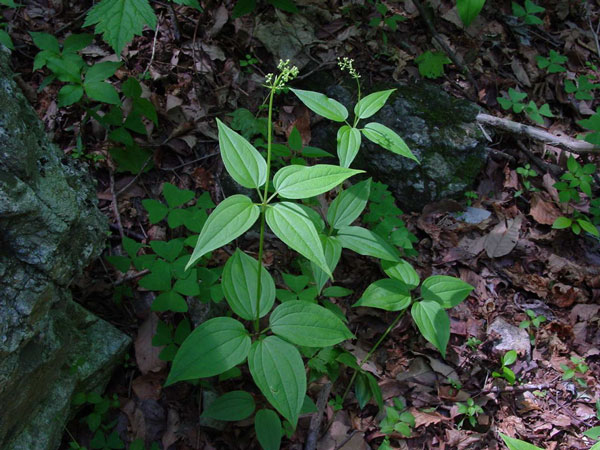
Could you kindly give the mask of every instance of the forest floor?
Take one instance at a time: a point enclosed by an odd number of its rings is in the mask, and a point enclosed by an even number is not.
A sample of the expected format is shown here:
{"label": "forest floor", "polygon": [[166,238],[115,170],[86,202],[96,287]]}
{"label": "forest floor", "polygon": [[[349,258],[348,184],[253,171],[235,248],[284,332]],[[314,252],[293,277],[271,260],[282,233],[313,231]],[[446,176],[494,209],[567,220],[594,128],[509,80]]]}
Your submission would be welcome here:
{"label": "forest floor", "polygon": [[[600,82],[600,70],[586,62],[600,64],[597,28],[600,21],[598,2],[545,1],[540,25],[525,25],[513,18],[510,1],[488,1],[481,14],[467,30],[462,25],[451,0],[427,1],[427,23],[413,2],[391,2],[298,0],[299,13],[285,13],[262,1],[252,14],[232,19],[233,2],[207,1],[203,13],[188,7],[153,2],[159,20],[156,30],[147,29],[125,49],[117,79],[138,76],[158,112],[158,128],[147,122],[147,135],[137,138],[139,146],[152,149],[152,169],[138,175],[120,171],[110,155],[104,129],[89,123],[81,129],[82,109],[57,107],[58,82],[38,90],[47,72],[31,70],[36,50],[27,31],[45,31],[62,39],[70,33],[85,32],[82,18],[90,2],[46,1],[29,2],[11,14],[14,71],[21,74],[21,84],[48,129],[67,156],[78,156],[77,135],[83,136],[90,172],[97,180],[99,207],[106,213],[112,229],[107,255],[120,253],[121,234],[141,243],[180,236],[164,222],[150,223],[143,199],[160,199],[164,182],[208,196],[215,205],[223,199],[215,118],[224,119],[240,107],[257,114],[266,94],[261,85],[267,72],[273,72],[282,46],[292,45],[302,63],[301,76],[331,78],[332,84],[352,82],[336,69],[337,57],[351,57],[367,84],[422,79],[415,58],[444,42],[469,73],[450,61],[434,81],[452,95],[476,102],[486,113],[543,128],[556,135],[575,137],[584,130],[576,122],[593,115],[596,100],[577,98],[563,89],[564,80],[587,75],[590,83]],[[398,397],[416,421],[409,438],[392,432],[391,448],[464,449],[503,448],[498,431],[547,449],[589,449],[595,441],[582,434],[600,423],[599,391],[600,359],[600,246],[593,236],[550,227],[564,211],[554,184],[567,170],[567,158],[571,155],[582,165],[598,161],[593,153],[574,153],[522,137],[496,132],[490,146],[490,155],[470,198],[442,201],[401,217],[416,240],[411,261],[423,279],[432,274],[454,275],[476,287],[466,301],[449,311],[452,331],[446,360],[418,334],[409,316],[400,321],[367,367],[381,387],[386,405]],[[76,300],[132,337],[135,343],[128,361],[114,375],[105,394],[118,400],[102,425],[116,430],[123,443],[138,438],[166,449],[258,449],[250,421],[221,424],[198,423],[206,385],[182,383],[162,389],[170,365],[158,357],[163,348],[151,344],[158,323],[177,327],[184,314],[150,312],[154,294],[135,283],[145,273],[132,269],[125,275],[103,260],[95,263],[75,287]],[[357,339],[345,347],[353,354],[363,356],[393,320],[391,313],[350,309],[370,282],[380,277],[379,267],[370,258],[344,254],[336,275],[338,284],[353,291],[350,296],[330,299],[343,310]],[[384,437],[378,425],[382,418],[374,401],[361,409],[353,392],[338,411],[332,400],[325,409],[326,430],[318,449],[377,449]],[[279,97],[275,125],[276,138],[284,143],[295,125],[306,145],[310,140],[311,124],[307,110],[290,95]],[[548,102],[554,116],[537,125],[525,115],[504,111],[496,99],[516,87],[539,106]],[[69,425],[63,448],[75,441],[90,448],[91,433],[85,422],[93,407],[87,405]],[[288,251],[271,244],[264,259],[271,272],[300,274]],[[564,72],[550,74],[538,66],[537,55],[547,56],[552,49],[567,57]],[[88,63],[114,59],[114,53],[99,38],[82,52]],[[492,213],[486,220],[470,225],[452,213],[469,205]],[[509,367],[517,377],[514,385],[491,374],[501,371],[501,357],[510,349],[519,355]],[[311,415],[305,415],[283,448],[300,449],[305,441]],[[352,372],[343,369],[331,390],[331,400],[342,394]],[[285,35],[264,39],[264,23],[294,36],[290,44]],[[503,251],[495,254],[485,243],[491,234],[502,236]],[[472,423],[461,408],[471,398],[480,408]],[[326,381],[322,377],[310,383],[309,392],[315,400]],[[208,268],[221,266],[228,253],[214,252]],[[577,209],[588,214],[591,198],[584,195]],[[247,382],[238,378],[224,382],[232,390]],[[528,177],[516,171],[528,165],[536,172]],[[240,242],[241,247],[257,247],[249,238]],[[278,288],[286,287],[278,275]]]}

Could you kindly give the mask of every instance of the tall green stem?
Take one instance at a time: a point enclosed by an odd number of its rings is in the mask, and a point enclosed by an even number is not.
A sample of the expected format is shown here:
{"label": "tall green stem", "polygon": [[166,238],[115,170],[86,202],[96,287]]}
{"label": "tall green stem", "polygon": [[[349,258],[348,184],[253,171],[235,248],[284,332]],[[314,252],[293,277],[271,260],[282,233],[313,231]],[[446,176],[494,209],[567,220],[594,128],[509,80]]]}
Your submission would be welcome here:
{"label": "tall green stem", "polygon": [[272,138],[272,119],[273,101],[278,79],[278,77],[273,84],[269,97],[268,119],[267,146],[267,166],[265,187],[261,205],[260,218],[260,229],[259,246],[258,259],[257,282],[256,307],[256,316],[254,322],[254,328],[256,333],[260,333],[260,326],[259,322],[260,316],[260,299],[262,291],[261,281],[262,263],[264,242],[265,220],[265,213],[268,201],[268,193],[270,176],[271,162]]}
{"label": "tall green stem", "polygon": [[[366,356],[362,359],[358,369],[362,369],[363,365],[370,359],[373,354],[384,340],[397,324],[404,314],[406,309],[399,313],[399,314],[390,325],[379,339],[370,350]],[[346,388],[342,397],[342,402],[343,402],[355,380],[358,373],[358,370],[355,369],[352,377]]]}

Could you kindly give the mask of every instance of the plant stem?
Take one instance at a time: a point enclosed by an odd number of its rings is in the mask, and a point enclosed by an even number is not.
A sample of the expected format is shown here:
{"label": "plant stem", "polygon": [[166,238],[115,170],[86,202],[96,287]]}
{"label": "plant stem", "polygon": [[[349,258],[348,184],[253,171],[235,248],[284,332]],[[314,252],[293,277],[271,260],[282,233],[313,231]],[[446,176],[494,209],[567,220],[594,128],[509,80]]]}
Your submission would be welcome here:
{"label": "plant stem", "polygon": [[[359,369],[362,369],[363,365],[367,362],[380,345],[397,324],[404,314],[406,309],[401,311],[379,339],[370,350],[366,356],[364,357],[359,365]],[[352,377],[346,388],[342,397],[342,404],[345,399],[349,391],[355,380],[358,373],[358,369],[355,369]]]}
{"label": "plant stem", "polygon": [[271,164],[272,136],[272,119],[273,101],[278,79],[278,77],[272,87],[269,97],[268,119],[267,146],[267,167],[264,194],[262,197],[260,216],[260,228],[259,247],[258,258],[257,281],[256,308],[256,316],[254,322],[254,329],[257,334],[260,332],[260,325],[259,321],[260,317],[260,299],[262,291],[261,281],[262,263],[264,242],[265,220],[265,214],[268,201],[269,201],[268,194]]}

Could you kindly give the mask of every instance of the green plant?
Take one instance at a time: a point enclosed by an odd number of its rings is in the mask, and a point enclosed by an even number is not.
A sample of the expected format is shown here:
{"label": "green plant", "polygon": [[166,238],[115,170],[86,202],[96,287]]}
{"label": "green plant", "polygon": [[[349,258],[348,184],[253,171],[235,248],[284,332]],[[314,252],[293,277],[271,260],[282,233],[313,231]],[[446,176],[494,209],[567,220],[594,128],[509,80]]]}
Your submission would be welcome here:
{"label": "green plant", "polygon": [[[361,135],[393,152],[415,159],[403,140],[391,130],[375,122],[356,128],[358,121],[372,116],[382,107],[392,91],[377,92],[357,100],[353,125],[347,121],[348,112],[343,105],[317,92],[290,89],[309,109],[333,121],[344,123],[338,134],[338,155],[342,165],[291,165],[280,168],[271,180],[272,141],[272,115],[274,98],[299,72],[287,62],[280,62],[278,75],[268,74],[265,85],[268,89],[267,158],[263,158],[253,145],[218,119],[220,149],[225,167],[234,180],[246,188],[256,190],[259,202],[255,203],[247,196],[236,194],[225,199],[216,207],[203,226],[185,270],[190,270],[200,258],[237,238],[258,221],[260,228],[257,260],[237,248],[225,265],[222,278],[223,293],[232,313],[241,320],[223,316],[208,320],[191,332],[176,354],[166,384],[219,375],[246,361],[255,384],[268,402],[286,421],[282,428],[291,432],[295,427],[305,398],[307,381],[304,363],[299,348],[323,348],[332,347],[353,336],[340,317],[328,309],[310,301],[291,299],[274,308],[276,293],[274,279],[262,264],[266,224],[278,238],[309,261],[319,291],[335,270],[342,247],[361,254],[390,261],[387,269],[401,276],[409,268],[400,259],[397,250],[376,234],[364,228],[351,225],[360,215],[368,199],[368,182],[340,192],[327,212],[328,234],[321,228],[322,220],[310,207],[292,201],[306,199],[329,191],[360,171],[349,168],[360,146]],[[412,306],[415,320],[443,354],[449,332],[449,322],[442,308],[457,304],[473,288],[451,277],[431,278],[424,283],[422,294],[427,299]],[[393,310],[406,309],[412,302],[409,294],[401,301],[380,299],[376,306]],[[255,430],[260,443],[280,438],[255,421]],[[242,404],[252,414],[247,395],[238,394],[238,401],[226,403],[233,412]],[[282,427],[273,409],[261,409],[256,417],[270,415],[275,429]],[[350,60],[342,60],[341,66],[348,70],[358,82],[359,75],[353,69]],[[287,277],[299,292],[305,281]],[[250,332],[242,321],[252,325]],[[277,195],[283,200],[271,202]],[[349,363],[356,365],[355,357]],[[264,322],[268,315],[268,327]]]}
{"label": "green plant", "polygon": [[513,112],[518,114],[524,112],[532,120],[543,125],[544,121],[542,116],[549,117],[554,117],[547,103],[538,108],[536,104],[532,101],[527,104],[522,102],[527,96],[528,94],[517,91],[513,88],[509,88],[508,93],[508,98],[504,97],[497,97],[497,100],[503,109],[506,110],[512,109]]}
{"label": "green plant", "polygon": [[582,138],[586,141],[594,145],[600,146],[600,108],[598,108],[594,114],[590,118],[581,120],[577,122],[582,127],[592,131],[592,132],[587,134]]}
{"label": "green plant", "polygon": [[545,69],[547,73],[551,74],[556,73],[566,72],[566,69],[563,64],[567,62],[568,58],[562,55],[554,50],[550,50],[548,57],[544,57],[540,55],[536,55],[537,66],[541,69]]}
{"label": "green plant", "polygon": [[504,442],[507,446],[509,450],[544,450],[534,445],[518,439],[507,436],[501,433],[499,433]]}
{"label": "green plant", "polygon": [[466,418],[472,427],[475,427],[477,424],[477,416],[484,413],[482,408],[474,402],[472,398],[468,398],[466,403],[457,403],[458,409],[458,413],[465,416],[461,419],[457,425],[458,429],[462,428],[463,423]]}
{"label": "green plant", "polygon": [[473,336],[472,336],[467,339],[466,344],[472,351],[476,351],[478,348],[482,343],[483,342],[479,339]]}
{"label": "green plant", "polygon": [[[102,34],[104,39],[119,56],[123,49],[133,38],[136,35],[141,36],[145,24],[152,29],[156,28],[157,18],[148,0],[101,0],[92,7],[87,14],[83,27],[94,26],[96,34]],[[184,5],[192,7],[200,11],[203,11],[197,0],[171,0],[177,4]]]}
{"label": "green plant", "polygon": [[468,27],[479,14],[485,4],[485,0],[456,0],[457,8],[459,16],[465,27]]}
{"label": "green plant", "polygon": [[417,237],[406,228],[406,223],[399,217],[404,213],[396,206],[394,198],[387,185],[377,182],[372,181],[367,206],[368,211],[362,218],[363,223],[370,229],[384,239],[401,248],[405,256],[416,256],[417,252],[413,249],[413,244],[418,241]]}
{"label": "green plant", "polygon": [[512,2],[512,10],[514,16],[521,19],[525,24],[530,25],[540,25],[544,23],[536,14],[545,12],[545,8],[537,5],[530,0],[525,0],[524,7],[515,2]]}
{"label": "green plant", "polygon": [[[567,171],[561,176],[561,180],[553,185],[557,189],[560,202],[569,205],[571,202],[576,204],[581,201],[580,191],[591,199],[593,198],[592,189],[593,179],[592,175],[596,170],[596,166],[590,163],[582,166],[572,155],[567,161]],[[571,211],[571,217],[561,216],[556,219],[552,226],[555,229],[563,229],[570,228],[573,233],[577,235],[583,230],[591,234],[596,237],[600,237],[600,234],[596,227],[586,215],[573,208]],[[597,212],[593,208],[592,213]],[[597,201],[593,207],[598,203]]]}
{"label": "green plant", "polygon": [[532,344],[535,344],[535,331],[529,329],[532,326],[537,330],[541,324],[547,320],[546,316],[541,315],[537,315],[533,310],[527,308],[526,313],[529,319],[521,321],[519,325],[520,328],[527,329]]}
{"label": "green plant", "polygon": [[[385,418],[381,421],[379,425],[381,433],[388,435],[395,432],[400,434],[405,437],[410,437],[412,430],[415,426],[415,417],[410,412],[406,410],[406,406],[401,398],[393,398],[393,406],[385,406]],[[387,435],[379,448],[379,450],[391,449],[389,438]]]}
{"label": "green plant", "polygon": [[377,28],[381,30],[381,37],[385,48],[388,42],[388,37],[384,29],[386,27],[393,32],[397,31],[398,27],[398,22],[402,22],[406,20],[404,16],[390,12],[387,6],[380,1],[368,0],[369,3],[374,5],[376,13],[369,21],[369,26],[373,28]]}
{"label": "green plant", "polygon": [[441,77],[444,73],[444,66],[452,62],[446,55],[445,53],[437,51],[433,52],[428,50],[417,57],[415,61],[418,65],[418,69],[421,76],[433,79]]}
{"label": "green plant", "polygon": [[496,371],[492,372],[492,376],[495,378],[503,378],[511,385],[515,383],[516,379],[515,373],[508,367],[516,362],[518,356],[516,350],[510,350],[503,355],[501,359],[501,363],[500,372]]}
{"label": "green plant", "polygon": [[539,190],[533,186],[529,178],[533,178],[538,176],[538,174],[534,169],[533,170],[528,162],[525,166],[516,168],[516,172],[521,176],[521,179],[524,191],[522,189],[515,192],[514,196],[517,197],[521,196],[525,192],[536,192]]}
{"label": "green plant", "polygon": [[258,63],[258,59],[252,55],[250,54],[246,54],[244,58],[239,60],[240,67],[245,68],[245,72],[252,73],[252,68],[251,66],[257,63]]}
{"label": "green plant", "polygon": [[563,371],[562,379],[567,380],[574,379],[581,387],[586,388],[587,386],[587,381],[580,375],[585,375],[589,369],[583,358],[572,356],[570,360],[572,367],[565,364],[561,364],[560,366]]}
{"label": "green plant", "polygon": [[164,361],[173,361],[179,347],[191,332],[191,325],[188,319],[186,318],[181,320],[176,329],[171,325],[161,321],[158,321],[156,333],[153,337],[152,344],[154,346],[164,347],[159,354],[159,358]]}
{"label": "green plant", "polygon": [[[56,38],[48,33],[32,33],[31,35],[36,46],[41,50],[34,59],[34,71],[46,67],[53,73],[42,81],[41,89],[57,79],[64,84],[58,92],[58,106],[62,107],[79,104],[83,107],[86,113],[81,125],[82,131],[88,118],[93,118],[107,130],[108,138],[118,146],[110,149],[111,155],[119,165],[118,170],[138,173],[149,158],[150,154],[135,143],[132,133],[146,135],[146,128],[142,119],[146,118],[158,126],[158,116],[152,103],[142,96],[142,87],[135,78],[128,78],[121,86],[122,98],[114,85],[108,81],[122,64],[118,62],[103,62],[88,66],[78,53],[92,42],[94,36],[87,34],[73,34],[66,38],[61,46]],[[81,157],[84,148],[83,141],[78,140],[73,154],[77,157]],[[126,99],[132,103],[126,114],[122,102]],[[105,104],[109,107],[107,111],[100,111]],[[146,164],[149,171],[151,164]]]}
{"label": "green plant", "polygon": [[596,84],[591,82],[592,78],[586,75],[580,75],[577,79],[576,83],[572,80],[566,79],[564,83],[565,92],[570,94],[574,92],[576,100],[593,100],[594,98],[593,91],[600,88],[600,84]]}
{"label": "green plant", "polygon": [[471,206],[473,201],[478,199],[478,195],[476,191],[471,191],[466,191],[464,194],[464,198],[465,196],[467,206]]}
{"label": "green plant", "polygon": [[[5,46],[10,50],[14,50],[14,45],[10,36],[8,32],[4,28],[8,28],[8,23],[4,22],[0,22],[0,44]],[[0,0],[0,5],[10,8],[16,8],[19,6],[12,0]]]}
{"label": "green plant", "polygon": [[[597,441],[600,439],[600,426],[596,426],[586,430],[583,434],[583,435],[592,440]],[[590,450],[600,450],[600,442],[596,442],[591,448],[590,446]]]}
{"label": "green plant", "polygon": [[[238,18],[243,16],[249,14],[255,10],[257,6],[257,0],[237,0],[233,10],[232,18]],[[276,8],[289,13],[294,13],[298,12],[297,6],[295,4],[293,0],[266,0],[269,4]]]}
{"label": "green plant", "polygon": [[[119,402],[116,394],[111,398],[106,397],[94,392],[86,393],[80,392],[75,394],[73,401],[73,405],[82,407],[87,404],[92,405],[92,411],[80,420],[86,423],[88,427],[94,434],[90,442],[90,448],[94,449],[109,450],[126,448],[115,429],[117,422],[116,420],[108,421],[110,410],[119,407]],[[70,445],[71,448],[78,449],[84,448],[74,441]]]}

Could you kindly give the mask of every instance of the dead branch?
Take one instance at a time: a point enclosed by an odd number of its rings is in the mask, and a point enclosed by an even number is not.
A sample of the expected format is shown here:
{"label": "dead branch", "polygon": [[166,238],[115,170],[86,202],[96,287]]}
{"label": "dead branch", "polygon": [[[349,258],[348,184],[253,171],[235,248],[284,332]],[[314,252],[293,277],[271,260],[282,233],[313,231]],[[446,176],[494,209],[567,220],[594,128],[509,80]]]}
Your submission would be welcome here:
{"label": "dead branch", "polygon": [[307,450],[315,450],[316,447],[324,411],[327,404],[327,400],[331,391],[332,383],[328,382],[322,387],[317,400],[317,411],[311,418],[309,429],[304,449]]}
{"label": "dead branch", "polygon": [[555,146],[574,153],[600,153],[600,148],[583,140],[579,140],[566,136],[556,136],[540,128],[531,126],[501,118],[486,114],[481,113],[477,115],[476,120],[481,124],[488,125],[518,135],[523,136],[548,144]]}

